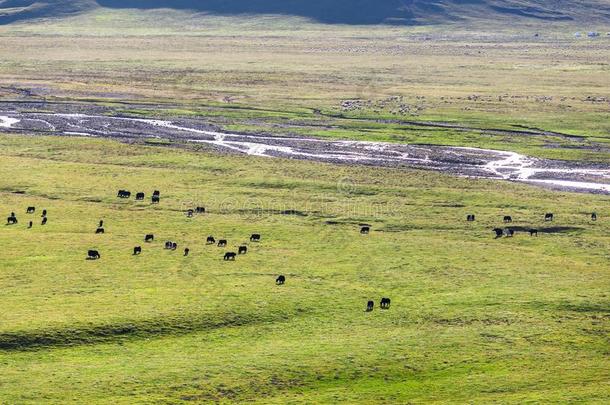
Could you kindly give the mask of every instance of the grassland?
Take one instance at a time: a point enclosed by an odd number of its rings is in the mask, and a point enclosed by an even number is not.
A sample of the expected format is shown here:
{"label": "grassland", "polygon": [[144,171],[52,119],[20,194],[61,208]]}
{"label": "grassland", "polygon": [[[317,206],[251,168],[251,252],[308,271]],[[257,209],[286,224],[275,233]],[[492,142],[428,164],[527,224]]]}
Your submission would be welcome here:
{"label": "grassland", "polygon": [[[268,403],[605,402],[609,400],[610,368],[608,363],[610,218],[606,196],[560,193],[502,182],[460,179],[429,172],[337,166],[306,162],[215,155],[156,146],[133,146],[93,139],[0,136],[0,213],[17,212],[21,224],[0,227],[0,403],[185,403],[218,401]],[[251,244],[249,254],[230,264],[222,261],[223,249],[204,245],[206,235],[229,238],[230,249],[259,231],[264,236],[260,244]],[[515,238],[492,239],[491,227],[499,225],[502,214],[513,214],[516,226],[559,227],[533,239],[519,232]],[[163,192],[160,206],[115,199],[116,189]],[[393,298],[391,310],[364,313],[367,299]],[[175,239],[181,247],[190,246],[191,256],[165,251],[161,242]],[[28,218],[25,207],[49,209],[49,224],[39,226],[39,215]],[[199,204],[208,208],[208,214],[187,219],[182,210]],[[85,261],[86,250],[96,247],[103,258],[99,261]],[[94,235],[98,219],[105,219],[107,234]],[[551,225],[543,223],[543,213],[553,211],[558,219]],[[372,224],[373,233],[360,236],[358,223]],[[287,275],[287,285],[278,288],[273,281],[278,274]],[[143,245],[142,256],[130,256],[133,245]],[[157,241],[143,244],[144,233],[155,233]],[[476,213],[478,221],[465,223],[466,213]],[[596,210],[601,219],[590,223],[588,214]],[[33,218],[36,225],[29,231],[24,223]]]}
{"label": "grassland", "polygon": [[[610,214],[607,196],[555,192],[511,183],[457,178],[429,172],[329,165],[309,162],[215,154],[202,150],[169,148],[164,140],[131,146],[106,140],[8,135],[0,133],[0,214],[18,213],[20,224],[0,227],[0,403],[264,403],[605,403],[610,401],[609,329],[610,313]],[[114,106],[118,113],[151,117],[198,117],[231,131],[495,148],[551,158],[610,162],[609,40],[573,39],[572,32],[590,27],[511,24],[398,27],[321,25],[293,17],[242,18],[193,15],[183,11],[97,10],[77,17],[0,26],[0,101],[80,102]],[[515,237],[494,240],[492,231],[507,213],[515,218],[514,226],[540,228],[537,239],[519,231]],[[229,239],[229,250],[248,242],[251,251],[231,264],[221,260],[225,250],[203,244],[208,234]],[[160,206],[115,199],[121,188],[138,191],[162,190]],[[364,312],[367,299],[392,298],[391,310]],[[501,133],[490,129],[521,130],[529,128],[560,132],[536,136]],[[40,215],[25,215],[28,205],[49,210],[49,224],[40,226]],[[187,219],[183,210],[203,204],[207,214]],[[165,239],[180,243],[177,253],[162,249]],[[101,261],[85,261],[88,249],[99,249]],[[421,126],[428,122],[453,124],[467,129]],[[359,223],[373,226],[371,235],[359,235]],[[94,235],[99,219],[105,220],[106,234]],[[259,245],[247,241],[254,231],[264,235]],[[278,273],[287,276],[287,284],[279,288],[274,282]],[[552,225],[541,220],[549,210],[557,216]],[[140,257],[130,255],[137,244],[145,249]],[[157,236],[153,244],[142,242],[148,232]],[[470,212],[478,215],[475,224],[464,221]],[[180,254],[186,245],[192,250],[188,258]],[[589,221],[590,212],[598,212],[599,221]]]}
{"label": "grassland", "polygon": [[[125,108],[125,112],[146,115],[174,115],[203,117],[229,130],[437,144],[490,147],[551,158],[608,161],[610,137],[609,41],[605,38],[594,40],[573,38],[572,32],[588,28],[565,25],[511,25],[505,22],[493,28],[482,25],[467,28],[459,25],[406,27],[320,25],[297,18],[262,16],[250,18],[200,16],[178,12],[100,10],[74,18],[0,26],[0,99],[31,97],[53,100],[77,100],[100,103],[127,102],[150,103],[150,108]],[[493,128],[511,129],[536,128],[582,137],[580,141],[558,136],[537,137],[496,135],[485,130]],[[403,121],[446,122],[484,130],[466,132],[445,129],[413,127]]]}

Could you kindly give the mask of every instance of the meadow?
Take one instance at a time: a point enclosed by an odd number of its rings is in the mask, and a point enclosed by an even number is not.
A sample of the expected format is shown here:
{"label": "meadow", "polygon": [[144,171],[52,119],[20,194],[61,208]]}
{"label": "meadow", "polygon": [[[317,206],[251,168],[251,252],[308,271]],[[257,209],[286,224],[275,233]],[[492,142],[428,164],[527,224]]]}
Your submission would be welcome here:
{"label": "meadow", "polygon": [[[564,193],[504,182],[456,178],[430,172],[331,165],[308,162],[223,155],[153,146],[127,145],[108,140],[1,135],[0,146],[0,213],[16,212],[20,224],[0,227],[0,289],[3,295],[0,328],[0,403],[173,403],[204,402],[302,403],[533,402],[606,402],[610,400],[608,351],[610,228],[607,196]],[[506,214],[514,216],[514,227],[535,227],[542,231],[537,238],[519,231],[514,238],[494,239],[492,230]],[[250,252],[233,262],[223,262],[224,249],[204,244],[208,234],[229,239],[228,251],[247,242]],[[117,189],[147,192],[161,190],[161,205],[116,199]],[[208,213],[187,219],[185,209],[204,205]],[[101,261],[85,261],[88,248],[100,250]],[[389,311],[377,308],[381,296],[393,299]],[[179,242],[178,252],[163,250],[164,240]],[[100,218],[105,220],[105,235],[93,234]],[[48,209],[49,224],[40,226],[40,210]],[[553,223],[543,223],[544,213],[551,211],[557,216]],[[261,243],[248,243],[250,233],[262,233]],[[373,227],[370,235],[359,234],[360,223]],[[377,302],[374,312],[364,312],[369,298]],[[274,285],[279,273],[287,277],[285,286]],[[155,233],[155,243],[142,242],[146,233]],[[144,248],[141,256],[130,255],[137,244]],[[25,215],[27,206],[36,206],[38,214]],[[473,224],[464,220],[471,212],[478,216]],[[192,250],[188,258],[180,253],[187,245]],[[598,222],[589,221],[592,211],[598,212]]]}
{"label": "meadow", "polygon": [[[16,212],[20,224],[0,227],[0,403],[321,403],[606,403],[610,401],[610,216],[608,196],[559,192],[515,183],[461,178],[425,171],[363,167],[232,155],[155,138],[131,145],[102,139],[41,136],[0,130],[0,216]],[[492,148],[555,159],[610,162],[609,39],[574,39],[573,31],[589,29],[565,23],[545,25],[507,20],[493,26],[466,20],[465,25],[375,26],[325,25],[290,16],[222,17],[167,10],[147,11],[97,9],[78,16],[0,25],[0,105],[30,109],[30,101],[111,106],[113,115],[199,118],[227,131]],[[514,217],[515,237],[494,239],[492,229],[501,225],[504,214]],[[115,198],[119,188],[147,194],[145,202]],[[249,253],[227,263],[222,256],[246,243]],[[208,234],[230,241],[227,249],[204,245]],[[203,205],[208,212],[188,219],[185,210]],[[161,190],[161,204],[150,205],[151,191]],[[166,239],[180,244],[175,253],[162,248]],[[99,249],[101,260],[85,260],[89,249]],[[390,310],[378,309],[382,296],[393,300]],[[40,210],[48,209],[49,224],[40,226]],[[106,233],[95,235],[97,223],[104,219]],[[261,243],[249,243],[251,233],[261,233]],[[361,224],[371,225],[370,235],[359,234]],[[375,311],[365,312],[367,300],[375,300]],[[274,283],[280,273],[288,279],[282,287]],[[556,221],[544,223],[546,212],[554,212]],[[141,256],[131,256],[135,245],[144,248]],[[538,238],[520,230],[538,228]],[[143,242],[148,233],[156,234],[154,243]],[[474,223],[465,222],[468,213],[478,216]],[[27,216],[26,207],[35,206],[38,212]]]}

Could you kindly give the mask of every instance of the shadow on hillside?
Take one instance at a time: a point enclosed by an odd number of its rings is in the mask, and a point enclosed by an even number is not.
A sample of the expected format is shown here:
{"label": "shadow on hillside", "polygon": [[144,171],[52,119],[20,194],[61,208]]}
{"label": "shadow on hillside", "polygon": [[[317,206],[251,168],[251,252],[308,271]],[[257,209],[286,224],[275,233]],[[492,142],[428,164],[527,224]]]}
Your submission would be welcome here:
{"label": "shadow on hillside", "polygon": [[[130,322],[96,325],[75,325],[18,332],[0,332],[0,352],[35,350],[53,347],[61,347],[116,342],[128,339],[147,339],[171,335],[178,336],[191,333],[204,332],[225,327],[249,326],[264,323],[288,321],[295,318],[298,314],[276,311],[263,314],[239,314],[235,313],[217,314],[213,316],[193,315],[167,316],[149,319],[138,319]],[[298,316],[303,314],[307,311],[300,311]]]}
{"label": "shadow on hillside", "polygon": [[[309,18],[320,22],[334,24],[378,24],[382,23],[401,24],[414,24],[414,13],[412,9],[419,0],[331,0],[229,0],[98,0],[98,4],[104,7],[115,8],[132,8],[147,9],[162,8],[185,9],[220,15],[274,14],[299,16]],[[440,7],[433,5],[427,5],[430,12],[440,13],[444,10]],[[416,6],[421,9],[421,3]]]}

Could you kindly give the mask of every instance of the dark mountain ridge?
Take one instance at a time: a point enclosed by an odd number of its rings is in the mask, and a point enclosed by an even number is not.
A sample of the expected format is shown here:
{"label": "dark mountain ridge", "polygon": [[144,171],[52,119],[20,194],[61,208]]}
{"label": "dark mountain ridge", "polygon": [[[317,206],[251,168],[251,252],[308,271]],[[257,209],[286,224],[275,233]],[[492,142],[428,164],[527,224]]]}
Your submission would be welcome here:
{"label": "dark mountain ridge", "polygon": [[590,21],[605,23],[610,22],[610,0],[580,0],[576,1],[562,0],[0,0],[0,24],[35,18],[55,18],[88,11],[100,7],[113,8],[156,9],[168,8],[220,15],[245,15],[268,14],[301,16],[320,22],[332,24],[383,24],[414,25],[453,22],[475,19],[489,20],[492,24],[494,19],[537,20],[542,22],[565,21]]}

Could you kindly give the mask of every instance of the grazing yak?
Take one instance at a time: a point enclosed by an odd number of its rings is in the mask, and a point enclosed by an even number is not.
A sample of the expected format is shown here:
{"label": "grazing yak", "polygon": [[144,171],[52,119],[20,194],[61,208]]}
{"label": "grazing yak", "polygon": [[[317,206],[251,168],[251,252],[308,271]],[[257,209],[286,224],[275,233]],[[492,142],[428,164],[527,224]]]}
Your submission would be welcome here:
{"label": "grazing yak", "polygon": [[151,200],[152,204],[158,204],[160,201],[160,197],[158,196],[153,196]]}
{"label": "grazing yak", "polygon": [[206,240],[206,244],[215,244],[216,242],[214,237],[212,236],[208,236]]}
{"label": "grazing yak", "polygon": [[512,221],[513,221],[511,216],[504,216],[503,221],[505,223],[512,223]]}
{"label": "grazing yak", "polygon": [[248,250],[247,246],[240,246],[238,249],[238,254],[243,255],[241,254],[246,254]]}
{"label": "grazing yak", "polygon": [[597,219],[597,215],[596,213],[592,213],[591,215],[591,219],[592,221],[596,221]]}
{"label": "grazing yak", "polygon": [[361,227],[360,232],[362,234],[369,234],[370,232],[370,227],[366,226],[362,226],[364,227]]}
{"label": "grazing yak", "polygon": [[48,218],[47,217],[43,217],[41,224],[42,225],[46,225],[47,223]]}
{"label": "grazing yak", "polygon": [[105,232],[104,228],[99,227],[97,228],[95,233],[98,234],[104,234]]}
{"label": "grazing yak", "polygon": [[28,229],[33,227],[33,221],[29,221]]}
{"label": "grazing yak", "polygon": [[136,200],[139,201],[143,201],[145,197],[145,193],[141,192],[137,192],[139,193],[136,193]]}
{"label": "grazing yak", "polygon": [[369,300],[367,304],[367,308],[366,311],[368,312],[373,311],[374,307],[374,301],[370,300]]}
{"label": "grazing yak", "polygon": [[217,246],[220,247],[226,247],[227,245],[227,240],[219,240]]}
{"label": "grazing yak", "polygon": [[35,213],[35,207],[31,206],[27,208],[26,212],[27,214],[31,214]]}
{"label": "grazing yak", "polygon": [[141,246],[138,246],[134,247],[133,251],[133,255],[140,255],[142,253],[142,249]]}
{"label": "grazing yak", "polygon": [[471,214],[467,215],[467,221],[470,222],[474,222],[475,220],[475,216],[474,214]]}
{"label": "grazing yak", "polygon": [[385,309],[389,309],[390,307],[391,302],[390,298],[382,298],[380,304],[380,308]]}
{"label": "grazing yak", "polygon": [[146,235],[145,236],[145,242],[153,242],[154,240],[154,235],[152,234],[148,234]]}
{"label": "grazing yak", "polygon": [[168,241],[165,244],[165,249],[172,250],[176,250],[178,245],[174,242]]}
{"label": "grazing yak", "polygon": [[554,219],[554,214],[552,213],[546,213],[545,216],[544,220],[547,221],[553,221]]}
{"label": "grazing yak", "polygon": [[186,211],[186,216],[190,218],[194,216],[194,210],[192,209],[190,209]]}
{"label": "grazing yak", "polygon": [[204,214],[205,212],[205,208],[203,207],[196,207],[195,209],[195,213],[200,214]]}
{"label": "grazing yak", "polygon": [[87,259],[90,260],[97,260],[101,258],[101,257],[100,253],[96,250],[89,250]]}
{"label": "grazing yak", "polygon": [[184,255],[185,257],[189,255],[190,251],[190,249],[189,248],[185,248],[184,251]]}
{"label": "grazing yak", "polygon": [[250,238],[250,241],[253,242],[260,242],[261,238],[261,235],[259,234],[252,234]]}
{"label": "grazing yak", "polygon": [[493,232],[495,232],[496,238],[500,238],[502,237],[504,233],[503,229],[499,228],[495,228],[494,227]]}
{"label": "grazing yak", "polygon": [[224,259],[226,261],[234,261],[236,258],[237,254],[233,252],[227,252],[226,254],[225,252]]}
{"label": "grazing yak", "polygon": [[536,236],[537,238],[538,234],[538,230],[534,229],[530,229],[529,232],[530,236]]}
{"label": "grazing yak", "polygon": [[101,220],[100,219],[98,227],[101,227],[99,228],[103,227],[104,223],[104,222],[105,221]]}
{"label": "grazing yak", "polygon": [[47,209],[43,209],[41,217],[46,217],[47,215]]}
{"label": "grazing yak", "polygon": [[505,231],[505,235],[508,237],[513,237],[515,233],[516,232],[512,229],[507,228]]}
{"label": "grazing yak", "polygon": [[126,190],[119,190],[117,194],[117,197],[120,198],[127,199],[131,197],[131,192]]}
{"label": "grazing yak", "polygon": [[158,190],[154,190],[153,195],[153,196],[160,197],[160,191]]}
{"label": "grazing yak", "polygon": [[17,217],[13,214],[7,218],[7,224],[10,225],[14,225],[18,223],[18,221]]}
{"label": "grazing yak", "polygon": [[285,284],[286,279],[285,276],[281,275],[277,277],[276,282],[277,285],[281,285]]}

